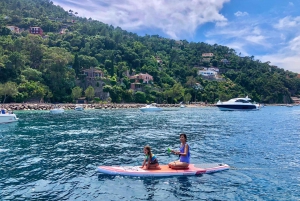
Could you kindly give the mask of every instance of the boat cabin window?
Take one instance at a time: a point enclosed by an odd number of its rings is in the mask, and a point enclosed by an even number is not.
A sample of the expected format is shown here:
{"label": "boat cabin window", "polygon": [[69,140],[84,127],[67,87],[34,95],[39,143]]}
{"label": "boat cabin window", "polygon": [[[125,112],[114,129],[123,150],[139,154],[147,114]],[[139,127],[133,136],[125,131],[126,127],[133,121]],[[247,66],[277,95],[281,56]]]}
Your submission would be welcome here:
{"label": "boat cabin window", "polygon": [[236,102],[249,103],[249,101],[241,99],[239,99],[234,102]]}

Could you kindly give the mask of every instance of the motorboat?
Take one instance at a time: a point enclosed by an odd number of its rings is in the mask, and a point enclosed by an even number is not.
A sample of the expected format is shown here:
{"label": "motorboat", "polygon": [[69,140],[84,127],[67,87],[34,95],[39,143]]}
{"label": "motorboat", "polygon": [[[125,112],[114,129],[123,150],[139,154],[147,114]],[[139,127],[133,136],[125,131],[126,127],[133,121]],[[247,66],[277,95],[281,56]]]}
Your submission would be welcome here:
{"label": "motorboat", "polygon": [[64,113],[64,109],[62,108],[53,108],[55,109],[51,109],[50,112],[52,114],[59,114]]}
{"label": "motorboat", "polygon": [[0,124],[9,123],[15,122],[19,120],[18,119],[15,114],[11,112],[7,112],[3,109],[1,109],[0,116]]}
{"label": "motorboat", "polygon": [[250,103],[251,99],[247,97],[243,98],[235,98],[228,100],[230,101],[222,102],[219,100],[216,105],[220,110],[230,111],[237,110],[258,110],[260,107],[260,105],[255,103]]}
{"label": "motorboat", "polygon": [[183,103],[183,102],[178,103],[180,104],[180,108],[185,108],[186,107]]}
{"label": "motorboat", "polygon": [[162,108],[157,107],[153,104],[149,105],[146,105],[146,106],[139,109],[143,112],[158,112],[162,111]]}
{"label": "motorboat", "polygon": [[83,111],[84,109],[84,107],[82,106],[76,106],[74,109],[74,110],[79,111]]}

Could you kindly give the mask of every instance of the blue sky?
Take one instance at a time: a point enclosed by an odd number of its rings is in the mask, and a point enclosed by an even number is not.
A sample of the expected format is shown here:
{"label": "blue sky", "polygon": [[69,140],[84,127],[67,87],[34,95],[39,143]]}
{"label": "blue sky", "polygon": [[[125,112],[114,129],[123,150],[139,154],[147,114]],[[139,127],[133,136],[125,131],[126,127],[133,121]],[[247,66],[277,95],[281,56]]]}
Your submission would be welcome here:
{"label": "blue sky", "polygon": [[74,0],[53,0],[54,4],[59,5],[66,10],[71,9],[80,16],[94,19],[114,26],[118,26],[125,30],[133,32],[142,36],[146,34],[150,35],[157,34],[164,37],[179,40],[187,40],[191,42],[205,42],[211,44],[215,44],[224,45],[234,49],[243,56],[253,56],[263,62],[271,61],[271,65],[276,65],[281,68],[295,72],[300,73],[300,0],[149,0],[145,1],[137,0],[86,0],[82,1]]}

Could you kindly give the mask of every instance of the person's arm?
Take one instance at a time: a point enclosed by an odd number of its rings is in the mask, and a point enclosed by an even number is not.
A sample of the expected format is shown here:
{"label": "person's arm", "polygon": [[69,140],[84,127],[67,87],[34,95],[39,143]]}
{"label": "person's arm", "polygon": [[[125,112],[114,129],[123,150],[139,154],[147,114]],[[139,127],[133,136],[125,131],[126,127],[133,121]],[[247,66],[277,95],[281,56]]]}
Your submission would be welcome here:
{"label": "person's arm", "polygon": [[143,168],[146,162],[146,159],[144,159],[143,163],[144,164],[140,167]]}
{"label": "person's arm", "polygon": [[171,150],[171,152],[175,154],[175,155],[179,155],[180,153],[180,151]]}

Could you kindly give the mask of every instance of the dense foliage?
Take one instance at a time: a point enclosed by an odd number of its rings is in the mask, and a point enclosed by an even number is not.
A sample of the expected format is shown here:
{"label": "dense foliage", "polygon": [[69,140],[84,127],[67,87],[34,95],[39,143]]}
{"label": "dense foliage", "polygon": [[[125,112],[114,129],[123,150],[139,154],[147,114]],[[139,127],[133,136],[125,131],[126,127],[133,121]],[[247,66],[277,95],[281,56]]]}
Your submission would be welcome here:
{"label": "dense foliage", "polygon": [[[70,102],[83,95],[90,101],[94,96],[94,90],[92,86],[82,89],[76,85],[76,80],[85,80],[81,70],[93,67],[102,70],[105,74],[103,92],[109,92],[111,102],[159,102],[177,103],[181,101],[205,101],[213,103],[219,100],[225,100],[235,97],[247,95],[256,101],[267,103],[286,103],[291,101],[291,96],[300,96],[300,80],[295,73],[278,68],[270,66],[268,62],[264,63],[251,57],[240,57],[234,50],[224,46],[189,42],[184,40],[178,41],[161,37],[157,35],[140,36],[91,19],[77,17],[77,12],[71,10],[65,11],[48,0],[1,0],[0,5],[0,95],[3,101],[16,102],[28,101],[35,99],[56,102]],[[136,92],[130,90],[131,80],[125,75],[130,74],[147,73],[153,76],[154,80],[152,84],[141,84],[143,90]],[[222,81],[205,80],[198,75],[199,66],[216,66],[224,71]],[[40,26],[44,31],[44,37],[29,34],[28,29],[32,26]],[[19,34],[11,32],[6,26],[13,25],[25,30]],[[202,53],[213,53],[214,55],[209,62],[202,60]],[[221,62],[222,59],[228,59],[228,63]],[[9,86],[11,90],[6,90],[5,86]]]}

